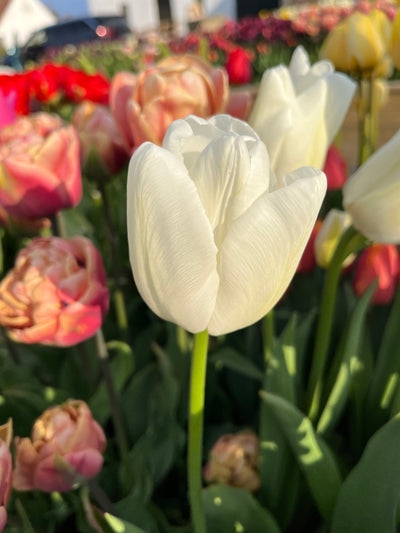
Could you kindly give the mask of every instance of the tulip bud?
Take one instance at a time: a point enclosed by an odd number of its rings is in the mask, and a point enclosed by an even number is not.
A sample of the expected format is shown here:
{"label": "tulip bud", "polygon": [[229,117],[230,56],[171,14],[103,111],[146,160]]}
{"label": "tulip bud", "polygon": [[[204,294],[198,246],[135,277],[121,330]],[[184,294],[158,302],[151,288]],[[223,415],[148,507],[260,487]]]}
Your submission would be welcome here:
{"label": "tulip bud", "polygon": [[81,237],[76,237],[65,240],[55,237],[33,239],[28,247],[19,252],[14,267],[0,283],[0,324],[6,328],[9,335],[15,341],[27,343],[38,343],[61,346],[73,345],[90,337],[98,330],[108,309],[109,299],[105,273],[100,254],[88,239]]}
{"label": "tulip bud", "polygon": [[79,154],[79,143],[76,131],[72,126],[65,125],[58,116],[44,113],[37,113],[26,117],[21,117],[9,125],[0,130],[0,205],[11,215],[18,218],[38,218],[51,216],[62,209],[72,207],[78,204],[81,198],[82,190]]}
{"label": "tulip bud", "polygon": [[45,492],[66,491],[74,487],[79,481],[79,477],[90,479],[97,475],[102,468],[103,460],[102,454],[106,445],[106,439],[103,431],[99,424],[94,420],[86,403],[79,400],[69,400],[63,404],[48,409],[35,421],[30,438],[15,438],[15,444],[16,452],[14,478],[14,488],[19,491],[40,490]]}
{"label": "tulip bud", "polygon": [[381,65],[382,61],[386,65],[386,59],[391,31],[391,23],[387,16],[382,11],[375,9],[371,13],[365,14],[357,11],[340,23],[329,32],[320,50],[321,57],[332,61],[337,69],[346,72],[373,72],[388,73],[388,68]]}
{"label": "tulip bud", "polygon": [[255,434],[249,431],[243,431],[234,435],[232,434],[223,435],[214,445],[209,454],[208,462],[204,469],[204,477],[207,483],[220,483],[235,487],[239,487],[244,488],[252,492],[256,491],[260,485],[260,480],[258,472],[259,448],[259,439]]}
{"label": "tulip bud", "polygon": [[375,244],[365,249],[361,254],[357,261],[353,281],[353,289],[357,296],[361,296],[374,280],[378,279],[378,284],[372,297],[372,302],[376,304],[388,304],[393,299],[398,283],[400,256],[398,250],[394,245],[382,244]]}
{"label": "tulip bud", "polygon": [[12,488],[13,478],[12,456],[9,449],[12,438],[12,423],[11,418],[7,423],[0,426],[0,532],[3,530],[7,522],[7,513],[6,509]]}
{"label": "tulip bud", "polygon": [[345,210],[351,214],[354,227],[370,240],[383,243],[400,244],[400,129],[391,139],[371,156],[367,160],[350,178],[343,187],[343,203]]}
{"label": "tulip bud", "polygon": [[[332,259],[334,253],[342,235],[347,228],[350,227],[352,222],[351,217],[348,213],[335,209],[331,209],[325,218],[316,237],[314,244],[314,248],[317,264],[323,268],[328,268]],[[354,259],[354,255],[350,254],[343,264],[344,267],[348,266]]]}
{"label": "tulip bud", "polygon": [[[104,176],[109,176],[111,177],[121,170],[127,161],[128,157],[128,148],[124,144],[113,116],[107,107],[87,101],[78,105],[72,118],[72,122],[76,129],[80,140],[82,166],[87,177],[91,178],[100,179]],[[96,159],[97,165],[93,162],[93,158]]]}
{"label": "tulip bud", "polygon": [[249,54],[242,48],[237,47],[232,50],[228,53],[227,60],[225,66],[229,78],[229,82],[233,84],[246,84],[251,82],[253,74],[252,67],[249,57]]}

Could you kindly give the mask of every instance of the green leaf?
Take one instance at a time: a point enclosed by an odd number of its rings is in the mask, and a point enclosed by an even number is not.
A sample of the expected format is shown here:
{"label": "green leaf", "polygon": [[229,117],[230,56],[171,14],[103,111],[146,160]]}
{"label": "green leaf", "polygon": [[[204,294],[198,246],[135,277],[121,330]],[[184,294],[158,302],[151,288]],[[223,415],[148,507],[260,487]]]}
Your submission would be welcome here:
{"label": "green leaf", "polygon": [[376,286],[374,282],[365,292],[357,302],[350,318],[343,341],[340,344],[340,348],[337,354],[337,358],[341,361],[335,380],[324,408],[317,425],[317,433],[323,434],[329,431],[335,424],[342,412],[347,400],[351,381],[351,368],[352,360],[356,358],[359,349],[366,312]]}
{"label": "green leaf", "polygon": [[214,485],[202,491],[203,502],[207,525],[207,533],[262,533],[280,533],[280,530],[274,518],[265,508],[261,507],[257,501],[247,490],[239,488],[235,488],[224,485]]}
{"label": "green leaf", "polygon": [[262,399],[270,406],[285,435],[303,473],[315,502],[323,518],[330,519],[341,483],[341,477],[333,455],[323,439],[317,435],[310,420],[293,405],[284,399],[272,394],[262,391],[260,394]]}
{"label": "green leaf", "polygon": [[369,441],[359,462],[350,473],[344,482],[339,494],[333,518],[332,533],[396,533],[397,513],[400,501],[400,456],[399,452],[400,432],[400,416],[396,416],[373,435]]}
{"label": "green leaf", "polygon": [[377,362],[370,386],[368,398],[368,411],[370,414],[370,425],[374,428],[379,427],[388,415],[399,381],[400,375],[400,348],[399,335],[400,313],[400,287],[399,287],[384,331],[381,344],[377,358]]}
{"label": "green leaf", "polygon": [[104,513],[104,517],[106,521],[111,528],[114,533],[146,533],[141,529],[134,525],[120,519],[108,513]]}
{"label": "green leaf", "polygon": [[221,349],[214,353],[209,357],[209,361],[213,363],[218,367],[225,366],[230,369],[240,373],[248,377],[261,381],[263,381],[263,373],[258,367],[234,349],[226,347]]}

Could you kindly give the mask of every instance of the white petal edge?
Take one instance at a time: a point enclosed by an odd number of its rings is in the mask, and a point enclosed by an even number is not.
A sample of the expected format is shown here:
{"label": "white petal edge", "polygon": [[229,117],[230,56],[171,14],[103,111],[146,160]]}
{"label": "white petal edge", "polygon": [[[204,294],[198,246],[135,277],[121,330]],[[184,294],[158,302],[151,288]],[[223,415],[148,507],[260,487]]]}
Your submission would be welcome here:
{"label": "white petal edge", "polygon": [[196,188],[179,158],[167,151],[150,143],[145,143],[133,154],[128,171],[127,198],[127,217],[130,260],[135,282],[141,295],[149,307],[163,319],[176,323],[192,333],[196,333],[205,329],[214,308],[219,281],[216,266],[217,249],[214,243],[212,230],[198,196]]}
{"label": "white petal edge", "polygon": [[296,170],[287,181],[293,181],[288,186],[262,196],[235,222],[221,247],[219,261],[220,283],[215,310],[211,318],[208,328],[211,335],[224,334],[247,326],[259,320],[274,306],[284,293],[294,274],[313,227],[326,191],[326,177],[324,173],[316,169],[308,167]]}

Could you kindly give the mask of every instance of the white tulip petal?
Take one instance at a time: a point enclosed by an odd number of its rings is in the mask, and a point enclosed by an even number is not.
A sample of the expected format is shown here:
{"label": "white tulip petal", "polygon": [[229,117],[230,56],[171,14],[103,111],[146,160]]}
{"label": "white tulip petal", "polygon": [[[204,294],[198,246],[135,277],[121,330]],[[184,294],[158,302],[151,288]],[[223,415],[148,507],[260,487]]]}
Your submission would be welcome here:
{"label": "white tulip petal", "polygon": [[385,187],[398,180],[399,171],[400,129],[392,138],[371,156],[367,160],[350,178],[343,187],[343,205],[346,207],[355,202],[364,195],[372,193],[378,189]]}
{"label": "white tulip petal", "polygon": [[266,193],[260,198],[233,224],[220,249],[218,270],[220,275],[220,283],[215,310],[211,318],[208,328],[211,335],[224,334],[247,326],[262,318],[279,300],[290,283],[312,230],[326,190],[326,177],[322,172],[312,168],[297,169],[288,179],[289,185],[272,193]]}
{"label": "white tulip petal", "polygon": [[356,87],[356,83],[352,81],[349,77],[343,74],[337,72],[326,78],[327,86],[327,92],[325,104],[325,112],[324,117],[326,134],[328,146],[332,143],[342,124],[354,95]]}
{"label": "white tulip petal", "polygon": [[151,309],[163,319],[177,323],[194,334],[205,329],[214,308],[219,281],[216,266],[217,249],[214,243],[212,230],[201,203],[195,186],[181,160],[169,152],[150,143],[144,143],[135,153],[131,160],[128,173],[127,202],[128,235],[131,265],[138,290]]}
{"label": "white tulip petal", "polygon": [[324,60],[318,61],[311,66],[308,54],[307,53],[303,46],[298,46],[293,53],[289,66],[289,70],[292,81],[295,88],[296,94],[300,94],[319,79],[335,71],[333,65],[330,61]]}
{"label": "white tulip petal", "polygon": [[377,190],[361,197],[353,204],[348,204],[346,208],[353,218],[353,223],[354,227],[371,240],[379,243],[400,244],[400,181],[398,180]]}

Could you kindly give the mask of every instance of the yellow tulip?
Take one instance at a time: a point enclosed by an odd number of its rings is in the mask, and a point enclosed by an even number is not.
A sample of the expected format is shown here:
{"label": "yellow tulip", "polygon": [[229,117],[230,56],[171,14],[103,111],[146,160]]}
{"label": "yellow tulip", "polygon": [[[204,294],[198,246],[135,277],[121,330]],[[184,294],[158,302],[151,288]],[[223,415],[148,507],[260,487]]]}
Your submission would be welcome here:
{"label": "yellow tulip", "polygon": [[391,43],[391,54],[392,60],[397,69],[400,69],[400,10],[399,10],[393,22],[392,34]]}
{"label": "yellow tulip", "polygon": [[345,72],[366,71],[381,75],[390,73],[390,64],[387,59],[387,54],[390,43],[391,29],[391,23],[386,15],[381,11],[375,9],[368,15],[356,12],[335,27],[328,35],[321,48],[321,57],[332,61],[337,69]]}

